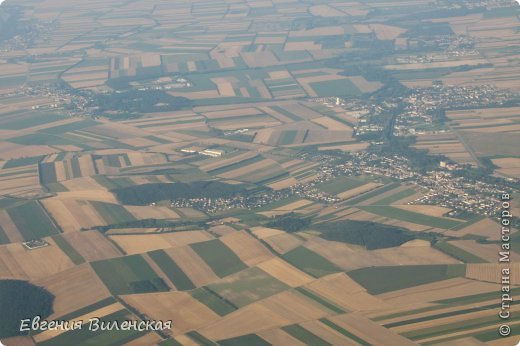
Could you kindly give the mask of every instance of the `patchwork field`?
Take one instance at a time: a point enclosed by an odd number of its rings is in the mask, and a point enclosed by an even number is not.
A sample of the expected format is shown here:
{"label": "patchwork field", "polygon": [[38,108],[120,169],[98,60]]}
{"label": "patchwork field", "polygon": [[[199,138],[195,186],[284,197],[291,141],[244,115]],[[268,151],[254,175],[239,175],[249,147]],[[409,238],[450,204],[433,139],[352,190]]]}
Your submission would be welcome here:
{"label": "patchwork field", "polygon": [[[190,1],[128,0],[72,1],[4,1],[0,7],[0,282],[16,286],[18,279],[55,298],[43,319],[73,321],[99,317],[106,321],[172,320],[172,329],[160,331],[105,330],[39,331],[13,337],[4,333],[4,321],[19,313],[32,315],[24,296],[0,297],[0,339],[8,345],[224,345],[510,345],[520,332],[520,305],[511,303],[512,338],[501,338],[497,331],[503,265],[497,263],[502,244],[499,214],[501,193],[511,193],[510,287],[514,302],[520,293],[520,255],[518,225],[519,134],[520,130],[519,8],[508,1],[311,1],[277,0]],[[4,308],[15,301],[17,309]]]}

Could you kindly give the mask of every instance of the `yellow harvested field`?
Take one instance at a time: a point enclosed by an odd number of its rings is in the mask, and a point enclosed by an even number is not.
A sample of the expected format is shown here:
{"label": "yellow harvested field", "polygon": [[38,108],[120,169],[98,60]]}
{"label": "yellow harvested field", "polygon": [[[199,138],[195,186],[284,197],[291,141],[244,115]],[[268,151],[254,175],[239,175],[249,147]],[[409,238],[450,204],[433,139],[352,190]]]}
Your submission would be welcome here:
{"label": "yellow harvested field", "polygon": [[452,209],[438,206],[430,205],[403,205],[395,204],[394,206],[397,208],[426,215],[437,217],[444,217],[445,219],[458,220],[458,219],[447,217],[443,216],[453,210]]}
{"label": "yellow harvested field", "polygon": [[457,237],[462,237],[469,234],[474,235],[483,236],[491,240],[499,240],[500,236],[500,232],[501,226],[493,220],[487,218],[477,222],[456,231],[448,231],[444,234]]}
{"label": "yellow harvested field", "polygon": [[117,257],[122,255],[120,251],[106,238],[98,231],[90,230],[92,231],[74,232],[63,234],[63,236],[72,246],[78,253],[88,261],[93,261]]}
{"label": "yellow harvested field", "polygon": [[157,234],[146,234],[124,235],[112,235],[108,237],[115,242],[128,254],[138,254],[160,249],[165,249],[173,247],[177,247],[213,239],[211,235],[204,231],[187,231],[185,232],[177,232]]}
{"label": "yellow harvested field", "polygon": [[268,184],[269,187],[274,190],[280,190],[291,187],[292,186],[298,183],[298,181],[297,179],[293,177],[289,177],[289,178],[278,181],[274,183]]}
{"label": "yellow harvested field", "polygon": [[350,313],[348,314],[340,315],[331,317],[330,320],[341,327],[345,328],[345,329],[369,343],[374,345],[397,346],[412,346],[417,344],[383,327],[367,318],[359,313]]}
{"label": "yellow harvested field", "polygon": [[377,296],[389,304],[396,306],[409,306],[415,304],[421,304],[427,302],[433,302],[439,300],[463,297],[467,296],[469,291],[473,295],[483,293],[500,291],[499,285],[493,283],[481,282],[464,278],[453,278],[455,279],[444,280],[428,284],[413,287],[386,293],[381,294]]}
{"label": "yellow harvested field", "polygon": [[273,277],[284,283],[289,286],[294,287],[302,286],[303,285],[314,280],[314,278],[303,272],[281,259],[276,257],[261,263],[256,266],[261,269]]}
{"label": "yellow harvested field", "polygon": [[327,117],[319,117],[321,118],[316,118],[311,120],[312,122],[322,126],[330,130],[337,130],[352,131],[351,127],[331,118]]}
{"label": "yellow harvested field", "polygon": [[375,32],[378,39],[381,40],[393,40],[395,39],[403,33],[407,31],[407,30],[396,26],[392,26],[383,24],[369,24],[369,28]]}
{"label": "yellow harvested field", "polygon": [[78,231],[82,228],[88,229],[94,226],[105,225],[106,223],[96,211],[88,202],[71,199],[67,199],[63,200],[58,197],[54,197],[44,200],[42,203],[44,207],[65,232],[69,232]]}
{"label": "yellow harvested field", "polygon": [[305,244],[306,247],[324,257],[341,268],[347,270],[352,270],[369,266],[400,265],[417,265],[440,264],[451,264],[458,263],[458,261],[443,253],[431,247],[398,247],[374,250],[366,250],[361,247],[338,242],[330,241],[314,236],[312,236]]}
{"label": "yellow harvested field", "polygon": [[172,320],[172,334],[175,335],[199,328],[218,320],[219,316],[207,307],[192,297],[189,293],[181,292],[167,292],[163,293],[151,293],[145,294],[125,295],[123,298],[125,302],[144,314],[155,320]]}
{"label": "yellow harvested field", "polygon": [[11,219],[9,215],[4,209],[0,210],[0,227],[4,232],[7,236],[11,242],[20,242],[24,240],[21,234],[18,229],[14,223]]}
{"label": "yellow harvested field", "polygon": [[[82,177],[79,178],[63,181],[60,183],[64,186],[69,190],[76,191],[82,191],[84,190],[89,191],[93,194],[99,192],[103,193],[107,190],[98,183],[91,177]],[[58,165],[58,162],[54,163]]]}
{"label": "yellow harvested field", "polygon": [[389,309],[391,306],[382,300],[367,293],[364,288],[358,284],[344,273],[339,273],[326,276],[305,286],[319,295],[344,308],[350,311],[367,311],[381,309]]}
{"label": "yellow harvested field", "polygon": [[337,198],[338,197],[345,200],[370,191],[378,187],[382,186],[382,184],[380,183],[371,182],[366,184],[365,184],[355,188],[342,192],[337,194]]}
{"label": "yellow harvested field", "polygon": [[307,330],[313,334],[319,337],[327,342],[332,345],[348,345],[355,346],[359,344],[330,327],[320,321],[315,320],[313,321],[307,321],[300,324],[303,328]]}
{"label": "yellow harvested field", "polygon": [[125,346],[140,346],[159,345],[162,340],[162,338],[157,334],[153,332],[151,332],[143,336],[133,340],[125,343]]}
{"label": "yellow harvested field", "polygon": [[241,154],[228,158],[220,159],[222,158],[216,159],[204,160],[199,168],[204,171],[208,171],[212,170],[232,164],[238,162],[249,159],[257,155],[251,152],[247,152],[242,154]]}
{"label": "yellow harvested field", "polygon": [[282,231],[277,229],[269,228],[260,226],[256,226],[256,227],[251,228],[251,230],[255,236],[259,238],[260,239],[264,239],[273,236],[282,234],[286,233]]}
{"label": "yellow harvested field", "polygon": [[57,193],[57,197],[61,200],[68,200],[72,199],[75,200],[94,201],[98,201],[110,203],[119,203],[115,197],[112,193],[107,191],[93,190],[76,190],[74,191],[61,192]]}
{"label": "yellow harvested field", "polygon": [[317,5],[309,8],[310,13],[315,16],[328,17],[341,17],[345,16],[345,13],[335,8],[328,5]]}
{"label": "yellow harvested field", "polygon": [[[491,244],[480,243],[474,240],[457,240],[455,241],[450,241],[450,244],[454,245],[470,253],[474,254],[488,262],[492,263],[498,261],[498,255],[501,250],[500,244],[496,244],[490,243]],[[520,255],[513,251],[511,251],[510,256],[511,262],[515,263],[520,261]]]}
{"label": "yellow harvested field", "polygon": [[509,268],[510,272],[511,282],[512,285],[520,285],[520,263],[498,264],[500,263],[468,263],[466,269],[466,277],[470,279],[486,282],[497,283],[497,284],[502,282],[502,269]]}
{"label": "yellow harvested field", "polygon": [[227,246],[248,266],[253,266],[261,262],[271,259],[273,256],[268,249],[257,240],[245,232],[243,231],[229,234],[220,238],[221,241]]}
{"label": "yellow harvested field", "polygon": [[385,69],[398,71],[405,70],[416,70],[436,68],[453,67],[468,65],[475,66],[473,65],[485,64],[489,62],[485,59],[466,59],[464,60],[458,60],[438,62],[420,63],[410,63],[391,65],[386,65]]}
{"label": "yellow harvested field", "polygon": [[212,270],[197,254],[190,246],[184,246],[165,250],[166,252],[197,287],[219,280],[219,278]]}
{"label": "yellow harvested field", "polygon": [[277,235],[262,239],[267,243],[278,253],[283,254],[301,245],[304,241],[297,236],[286,233]]}
{"label": "yellow harvested field", "polygon": [[381,88],[383,85],[381,82],[377,81],[370,81],[366,80],[363,76],[352,76],[348,78],[363,92],[366,93],[370,93],[375,91]]}
{"label": "yellow harvested field", "polygon": [[492,159],[493,164],[494,164],[499,167],[498,172],[499,172],[510,177],[516,178],[516,177],[520,176],[520,159],[518,158],[499,158],[497,159]]}
{"label": "yellow harvested field", "polygon": [[291,336],[291,335],[280,329],[272,329],[257,333],[259,336],[268,342],[273,345],[288,345],[301,346],[305,346],[306,344]]}
{"label": "yellow harvested field", "polygon": [[110,296],[110,293],[88,264],[81,265],[41,279],[34,283],[39,286],[43,287],[55,296],[52,315],[50,315],[50,319],[54,319],[77,310],[106,298]]}
{"label": "yellow harvested field", "polygon": [[167,219],[171,220],[180,218],[176,212],[171,209],[166,207],[148,206],[126,206],[125,208],[137,219]]}
{"label": "yellow harvested field", "polygon": [[[83,315],[77,317],[71,320],[71,322],[80,321],[86,325],[91,318],[102,318],[109,315],[124,309],[124,307],[121,303],[117,302],[110,305],[101,308]],[[34,336],[35,341],[39,342],[43,342],[56,337],[68,331],[67,330],[58,328],[56,329],[50,329],[38,334]]]}
{"label": "yellow harvested field", "polygon": [[76,232],[81,229],[81,225],[67,208],[65,205],[67,203],[55,198],[51,198],[42,200],[42,204],[49,214],[54,218],[61,228],[65,233],[72,232]]}
{"label": "yellow harvested field", "polygon": [[309,205],[313,203],[315,203],[311,201],[306,199],[300,199],[300,200],[278,207],[272,210],[279,211],[284,211],[291,212]]}
{"label": "yellow harvested field", "polygon": [[327,312],[323,310],[314,302],[302,295],[290,291],[286,291],[267,298],[262,301],[248,305],[238,310],[227,315],[211,325],[200,330],[201,334],[213,340],[219,340],[256,332],[264,331],[289,324],[302,322],[307,320],[316,319],[326,316]]}
{"label": "yellow harvested field", "polygon": [[46,277],[67,269],[72,268],[74,265],[69,258],[55,243],[51,238],[44,238],[51,245],[49,246],[28,251],[21,243],[8,244],[0,247],[0,279],[6,279],[10,278],[17,279],[29,279],[34,280]]}

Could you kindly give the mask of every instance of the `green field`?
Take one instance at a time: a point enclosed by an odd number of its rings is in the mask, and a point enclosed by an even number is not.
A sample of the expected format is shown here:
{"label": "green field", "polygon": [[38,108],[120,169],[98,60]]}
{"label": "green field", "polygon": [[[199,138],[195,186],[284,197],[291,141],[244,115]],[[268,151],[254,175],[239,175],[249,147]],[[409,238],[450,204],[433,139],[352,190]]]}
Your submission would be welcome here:
{"label": "green field", "polygon": [[0,225],[0,245],[2,244],[6,244],[10,243],[10,241],[5,232]]}
{"label": "green field", "polygon": [[450,256],[455,258],[465,263],[486,263],[487,261],[475,255],[457,247],[457,246],[451,244],[447,242],[437,242],[432,246],[447,254]]}
{"label": "green field", "polygon": [[322,297],[308,289],[304,287],[298,287],[297,286],[296,291],[302,294],[308,298],[321,305],[331,311],[338,314],[345,313],[346,311],[336,305],[325,298]]}
{"label": "green field", "polygon": [[1,129],[16,130],[21,130],[27,128],[45,124],[51,123],[56,121],[66,119],[63,117],[55,114],[31,112],[27,115],[21,116],[0,125]]}
{"label": "green field", "polygon": [[352,198],[347,200],[347,204],[350,205],[356,205],[369,199],[373,197],[375,197],[382,194],[383,193],[399,187],[400,185],[396,183],[390,183],[388,184],[383,186],[376,189],[363,194],[357,197]]}
{"label": "green field", "polygon": [[19,167],[38,163],[40,161],[45,157],[43,156],[36,156],[32,157],[27,157],[16,159],[9,160],[3,167],[3,169],[6,169]]}
{"label": "green field", "polygon": [[[412,340],[417,340],[435,337],[456,333],[460,333],[467,330],[478,329],[482,330],[489,327],[498,326],[503,322],[498,316],[494,315],[473,319],[463,319],[460,321],[433,327],[410,331],[402,334],[404,336]],[[507,320],[510,323],[520,320],[520,316],[516,315],[515,317],[514,315]]]}
{"label": "green field", "polygon": [[379,206],[389,205],[395,202],[413,195],[417,192],[413,189],[406,189],[389,196],[386,197],[376,201],[372,204],[377,205],[381,205]]}
{"label": "green field", "polygon": [[74,264],[78,265],[85,262],[85,260],[81,254],[79,253],[64,239],[62,235],[57,235],[52,237],[52,238],[58,246],[71,260]]}
{"label": "green field", "polygon": [[116,299],[112,297],[109,297],[92,304],[72,312],[65,315],[60,316],[60,320],[62,320],[69,321],[81,316],[102,308],[110,305],[116,302]]}
{"label": "green field", "polygon": [[48,162],[46,163],[39,163],[38,167],[39,173],[40,183],[44,185],[54,184],[57,183],[57,178],[54,163],[52,162]]}
{"label": "green field", "polygon": [[465,265],[459,265],[427,265],[405,266],[372,267],[354,270],[348,273],[349,276],[365,288],[370,294],[379,294],[430,283],[453,278],[465,276]]}
{"label": "green field", "polygon": [[350,332],[344,328],[340,326],[325,318],[323,318],[319,320],[321,322],[333,329],[362,346],[371,346],[371,344],[367,342],[355,335]]}
{"label": "green field", "polygon": [[42,130],[40,131],[49,134],[54,134],[58,135],[64,133],[72,131],[80,130],[85,128],[97,125],[98,123],[93,120],[89,119],[72,123],[48,128]]}
{"label": "green field", "polygon": [[170,290],[163,281],[157,275],[145,260],[138,254],[129,256],[93,262],[91,264],[96,273],[105,284],[112,294],[127,294],[153,292],[164,291]]}
{"label": "green field", "polygon": [[341,271],[340,269],[323,257],[308,249],[302,246],[300,246],[288,252],[282,256],[287,261],[303,271],[317,278],[330,274]]}
{"label": "green field", "polygon": [[221,297],[214,292],[204,287],[196,289],[191,292],[192,297],[208,307],[216,313],[221,316],[223,316],[237,310],[237,307],[230,302]]}
{"label": "green field", "polygon": [[316,335],[312,333],[306,329],[296,324],[286,326],[281,328],[281,329],[295,338],[307,345],[320,346],[327,346],[331,344],[322,339]]}
{"label": "green field", "polygon": [[430,216],[397,208],[389,206],[374,206],[359,206],[359,208],[365,211],[381,216],[394,219],[423,225],[431,227],[447,229],[451,229],[458,226],[464,222],[449,219]]}
{"label": "green field", "polygon": [[241,161],[236,162],[220,167],[210,170],[207,173],[214,175],[222,174],[231,171],[260,161],[264,159],[262,156],[258,155],[255,156]]}
{"label": "green field", "polygon": [[149,253],[149,255],[153,260],[169,278],[178,290],[189,290],[195,288],[195,286],[189,278],[175,262],[162,250],[158,250]]}
{"label": "green field", "polygon": [[361,180],[351,177],[343,176],[334,179],[331,181],[316,185],[320,190],[326,193],[335,195],[342,192],[353,189],[366,184],[366,181]]}
{"label": "green field", "polygon": [[444,313],[435,314],[417,318],[406,320],[390,323],[384,325],[385,328],[392,328],[412,324],[428,321],[435,320],[442,318],[461,315],[468,314],[481,311],[491,310],[495,308],[497,304],[491,304],[484,306],[479,306],[471,308],[459,310],[452,311]]}
{"label": "green field", "polygon": [[267,342],[256,334],[247,334],[249,335],[245,335],[229,339],[221,340],[220,339],[217,343],[222,346],[241,346],[245,345],[250,346],[267,346],[271,345],[271,344]]}
{"label": "green field", "polygon": [[209,265],[215,274],[221,278],[230,275],[247,268],[247,266],[240,260],[236,254],[231,251],[228,247],[219,240],[215,239],[209,241],[197,243],[190,245],[195,252]]}
{"label": "green field", "polygon": [[130,221],[134,221],[137,219],[133,215],[126,210],[123,206],[115,204],[102,202],[98,201],[90,201],[91,204],[101,216],[107,224],[116,224]]}
{"label": "green field", "polygon": [[201,334],[196,331],[191,331],[187,333],[186,333],[192,340],[196,342],[197,345],[204,346],[218,346],[216,343],[208,339]]}
{"label": "green field", "polygon": [[13,221],[25,240],[30,240],[39,239],[50,235],[59,234],[60,231],[39,203],[33,201],[25,204],[7,209],[7,212],[12,220]]}
{"label": "green field", "polygon": [[346,96],[361,95],[362,93],[353,82],[348,79],[342,79],[338,80],[334,80],[318,82],[310,83],[310,85],[319,97],[340,96]]}
{"label": "green field", "polygon": [[260,299],[265,298],[290,288],[290,287],[269,275],[260,269],[255,267],[240,272],[227,278],[224,282],[218,282],[208,285],[209,288],[220,296],[231,302],[237,307],[241,307]]}

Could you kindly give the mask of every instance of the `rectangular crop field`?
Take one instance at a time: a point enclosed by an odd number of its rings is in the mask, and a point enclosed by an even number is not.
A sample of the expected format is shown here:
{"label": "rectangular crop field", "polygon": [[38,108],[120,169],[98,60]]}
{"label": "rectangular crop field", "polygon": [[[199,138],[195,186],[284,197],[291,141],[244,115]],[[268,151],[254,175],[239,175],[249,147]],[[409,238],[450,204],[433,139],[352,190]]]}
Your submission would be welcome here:
{"label": "rectangular crop field", "polygon": [[170,290],[163,281],[158,276],[144,259],[139,255],[133,255],[124,257],[92,262],[91,265],[98,275],[108,288],[112,294],[127,294],[153,292],[164,291]]}
{"label": "rectangular crop field", "polygon": [[448,219],[425,215],[389,206],[359,206],[359,208],[368,212],[385,217],[427,226],[446,229],[451,229],[460,225],[464,222]]}
{"label": "rectangular crop field", "polygon": [[178,290],[189,290],[195,288],[195,286],[189,278],[175,262],[162,250],[158,250],[149,253],[149,255],[153,260],[169,278]]}
{"label": "rectangular crop field", "polygon": [[210,241],[202,242],[190,245],[195,252],[210,266],[214,273],[220,277],[224,277],[226,276],[247,268],[247,267],[236,254],[231,251],[228,247],[219,240],[215,239]]}
{"label": "rectangular crop field", "polygon": [[284,259],[301,270],[313,276],[318,278],[326,275],[341,271],[340,269],[323,257],[308,249],[302,246],[300,246],[290,251],[283,255]]}
{"label": "rectangular crop field", "polygon": [[434,265],[412,266],[399,266],[377,267],[372,267],[355,270],[348,273],[349,276],[365,288],[370,294],[379,294],[430,283],[453,278],[465,276],[465,265]]}
{"label": "rectangular crop field", "polygon": [[38,202],[33,201],[22,205],[7,209],[7,212],[12,220],[13,221],[25,240],[30,240],[39,239],[50,235],[59,234],[60,231]]}

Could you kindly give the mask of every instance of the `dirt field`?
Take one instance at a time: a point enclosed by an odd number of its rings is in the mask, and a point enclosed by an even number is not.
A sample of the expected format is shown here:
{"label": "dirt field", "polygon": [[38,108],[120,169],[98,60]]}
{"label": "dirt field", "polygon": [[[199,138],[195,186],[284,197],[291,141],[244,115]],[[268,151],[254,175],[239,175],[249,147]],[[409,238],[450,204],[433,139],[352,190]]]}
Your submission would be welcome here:
{"label": "dirt field", "polygon": [[295,287],[301,286],[313,280],[313,278],[299,270],[283,260],[277,257],[272,259],[261,263],[256,265],[261,269],[270,275],[288,285],[288,286]]}
{"label": "dirt field", "polygon": [[338,197],[345,200],[364,193],[372,190],[382,185],[383,184],[371,182],[361,186],[342,192],[336,195]]}
{"label": "dirt field", "polygon": [[262,239],[265,241],[279,254],[283,254],[301,245],[304,241],[296,236],[289,234],[285,233],[283,234],[277,235],[269,237]]}
{"label": "dirt field", "polygon": [[137,219],[168,219],[170,220],[179,219],[179,215],[171,209],[166,207],[144,206],[126,206],[125,208]]}
{"label": "dirt field", "polygon": [[255,227],[251,228],[251,230],[255,236],[259,238],[260,239],[264,239],[273,236],[283,234],[285,234],[285,232],[275,229],[258,226],[259,227]]}
{"label": "dirt field", "polygon": [[86,261],[93,261],[121,256],[121,252],[108,240],[100,233],[96,231],[86,231],[82,232],[73,232],[62,235]]}
{"label": "dirt field", "polygon": [[381,294],[377,296],[386,302],[395,306],[409,306],[412,304],[418,304],[440,300],[467,296],[470,291],[472,295],[500,290],[498,284],[480,282],[463,278],[454,278],[433,283]]}
{"label": "dirt field", "polygon": [[147,234],[143,235],[139,234],[133,235],[114,235],[108,237],[116,242],[127,254],[132,254],[143,253],[155,250],[176,247],[213,239],[211,235],[204,231],[187,231],[185,232],[180,232],[157,234]]}
{"label": "dirt field", "polygon": [[43,287],[55,296],[53,308],[53,314],[48,318],[54,319],[92,304],[110,296],[110,293],[98,278],[88,264],[83,264],[39,280],[34,283]]}
{"label": "dirt field", "polygon": [[326,276],[308,284],[306,286],[321,296],[342,307],[350,311],[366,311],[380,309],[388,309],[390,306],[382,300],[367,293],[363,287],[362,287],[344,273],[339,273]]}
{"label": "dirt field", "polygon": [[497,263],[492,263],[478,264],[472,263],[467,265],[466,274],[467,278],[485,282],[497,283],[497,284],[502,282],[502,275],[501,268],[510,268],[511,276],[511,285],[520,285],[520,263],[514,263],[506,264],[502,265]]}
{"label": "dirt field", "polygon": [[315,303],[302,296],[292,292],[286,291],[258,302],[246,306],[241,309],[230,314],[210,326],[201,329],[200,332],[204,335],[214,340],[219,340],[256,332],[268,330],[273,328],[312,319],[319,319],[328,313],[319,308]]}
{"label": "dirt field", "polygon": [[0,227],[5,233],[11,242],[19,242],[24,240],[20,232],[17,228],[13,221],[11,219],[8,213],[4,210],[0,210]]}
{"label": "dirt field", "polygon": [[451,236],[460,237],[470,234],[474,235],[483,236],[491,240],[498,240],[500,237],[500,233],[499,231],[501,226],[495,222],[490,219],[485,219],[470,225],[466,227],[456,231],[447,231],[446,234]]}
{"label": "dirt field", "polygon": [[454,263],[459,263],[456,260],[431,247],[400,247],[368,251],[359,247],[342,243],[329,241],[317,237],[313,237],[304,245],[309,249],[314,251],[345,270],[352,270],[370,266],[393,265],[447,264]]}
{"label": "dirt field", "polygon": [[73,267],[74,265],[66,254],[55,244],[53,240],[49,238],[44,239],[49,242],[50,246],[28,251],[21,243],[8,244],[0,247],[0,278],[31,279],[33,280],[43,278]]}
{"label": "dirt field", "polygon": [[222,237],[220,240],[226,245],[248,266],[253,266],[261,262],[271,259],[274,256],[261,243],[245,232],[236,232]]}
{"label": "dirt field", "polygon": [[196,253],[190,246],[183,246],[172,249],[165,250],[167,254],[171,257],[196,286],[201,286],[214,281],[217,281],[219,278],[212,270]]}
{"label": "dirt field", "polygon": [[399,346],[411,346],[415,344],[407,339],[394,333],[361,315],[360,313],[351,313],[332,317],[329,319],[336,324],[348,330],[354,334],[360,337],[367,342],[376,345]]}
{"label": "dirt field", "polygon": [[174,321],[172,331],[174,335],[181,334],[193,329],[197,329],[218,319],[220,317],[207,307],[193,298],[188,293],[182,292],[168,292],[164,293],[155,293],[131,295],[124,296],[124,301],[144,314],[155,320],[170,320]]}
{"label": "dirt field", "polygon": [[258,333],[258,335],[268,342],[274,345],[287,345],[304,346],[305,344],[284,331],[280,329],[272,329]]}

